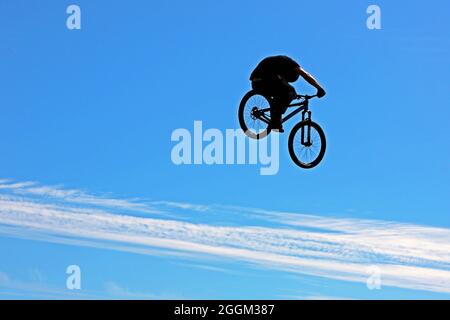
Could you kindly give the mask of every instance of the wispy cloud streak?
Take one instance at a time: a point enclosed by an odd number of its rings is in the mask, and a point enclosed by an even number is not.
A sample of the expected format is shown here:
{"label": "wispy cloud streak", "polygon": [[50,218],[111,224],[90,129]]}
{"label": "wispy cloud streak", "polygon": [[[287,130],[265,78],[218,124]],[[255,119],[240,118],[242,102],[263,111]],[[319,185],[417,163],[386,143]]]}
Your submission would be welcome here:
{"label": "wispy cloud streak", "polygon": [[[89,194],[81,191],[40,185],[32,183],[17,183],[0,180],[0,234],[75,245],[84,245],[154,255],[163,254],[181,256],[187,255],[200,259],[210,256],[221,257],[268,268],[341,280],[366,282],[368,265],[377,265],[381,271],[383,285],[429,291],[450,293],[450,229],[385,221],[337,218],[227,206],[212,206],[164,201],[144,201],[136,199],[118,199]],[[223,224],[225,218],[243,214],[248,218],[245,225],[235,223]],[[208,215],[209,219],[199,220],[203,215]],[[216,215],[220,216],[219,222],[213,220]],[[169,219],[161,213],[173,215]]]}

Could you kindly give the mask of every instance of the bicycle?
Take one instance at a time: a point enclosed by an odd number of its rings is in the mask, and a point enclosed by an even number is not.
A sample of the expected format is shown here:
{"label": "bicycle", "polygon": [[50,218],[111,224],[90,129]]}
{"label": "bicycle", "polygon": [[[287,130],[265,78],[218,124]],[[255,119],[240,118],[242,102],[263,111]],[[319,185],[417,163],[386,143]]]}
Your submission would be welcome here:
{"label": "bicycle", "polygon": [[[309,100],[318,95],[298,95],[296,99],[298,102],[290,104],[287,108],[298,108],[282,118],[282,123],[286,122],[297,114],[302,112],[302,120],[294,126],[289,135],[288,146],[290,156],[296,165],[302,168],[309,169],[317,166],[324,157],[326,146],[326,140],[325,135],[321,127],[316,123],[311,120],[311,111],[309,111]],[[271,132],[270,125],[271,121],[270,116],[270,110],[272,99],[261,94],[254,90],[250,90],[242,99],[239,108],[238,117],[241,128],[246,135],[253,139],[261,139],[266,137]]]}

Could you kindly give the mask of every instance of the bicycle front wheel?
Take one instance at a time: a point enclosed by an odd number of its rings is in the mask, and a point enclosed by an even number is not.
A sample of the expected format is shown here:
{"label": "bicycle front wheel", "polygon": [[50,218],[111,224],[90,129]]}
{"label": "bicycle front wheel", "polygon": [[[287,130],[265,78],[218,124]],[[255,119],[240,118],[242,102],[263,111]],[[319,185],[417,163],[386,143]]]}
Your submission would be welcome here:
{"label": "bicycle front wheel", "polygon": [[317,123],[310,121],[302,121],[293,128],[289,136],[288,144],[290,157],[291,157],[295,164],[302,168],[309,169],[317,166],[324,157],[326,146],[326,140],[324,132]]}

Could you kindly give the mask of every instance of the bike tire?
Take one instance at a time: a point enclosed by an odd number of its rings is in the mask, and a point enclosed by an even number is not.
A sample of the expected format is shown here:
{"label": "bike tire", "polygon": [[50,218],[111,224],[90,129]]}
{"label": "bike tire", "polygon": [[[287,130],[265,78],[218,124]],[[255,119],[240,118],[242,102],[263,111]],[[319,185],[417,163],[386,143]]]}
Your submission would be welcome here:
{"label": "bike tire", "polygon": [[251,130],[246,122],[246,107],[249,100],[253,97],[258,95],[265,98],[270,105],[270,101],[267,97],[263,96],[254,90],[250,90],[241,100],[238,112],[238,117],[240,126],[244,133],[249,137],[253,139],[260,139],[265,138],[269,133],[270,135],[271,130],[268,125],[264,121],[258,120],[262,123],[264,123],[267,127],[259,133],[254,130]]}
{"label": "bike tire", "polygon": [[[305,169],[309,169],[313,168],[319,164],[322,160],[324,156],[326,149],[326,140],[325,135],[321,127],[316,123],[312,121],[308,120],[309,121],[303,121],[294,126],[290,133],[288,143],[288,147],[290,156],[294,163],[300,167]],[[303,126],[306,130],[308,124],[313,129],[317,131],[317,135],[320,139],[320,149],[317,154],[317,155],[313,160],[309,162],[305,162],[300,159],[297,154],[295,149],[297,144],[296,135],[300,130],[300,138],[301,136],[301,130]]]}

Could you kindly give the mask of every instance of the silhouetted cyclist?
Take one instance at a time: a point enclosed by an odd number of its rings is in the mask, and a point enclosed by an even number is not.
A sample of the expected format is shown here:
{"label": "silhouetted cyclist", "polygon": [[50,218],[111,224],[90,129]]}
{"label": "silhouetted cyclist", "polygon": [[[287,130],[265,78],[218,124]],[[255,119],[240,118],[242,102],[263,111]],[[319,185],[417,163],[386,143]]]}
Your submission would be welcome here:
{"label": "silhouetted cyclist", "polygon": [[324,90],[312,75],[300,67],[300,65],[292,59],[286,56],[280,55],[277,56],[271,56],[264,59],[260,62],[250,76],[252,83],[252,88],[265,96],[272,97],[273,101],[271,105],[271,129],[276,129],[284,133],[281,120],[282,116],[286,111],[288,106],[293,100],[297,98],[297,94],[294,87],[288,83],[297,81],[300,76],[317,89],[317,96],[320,98],[326,94]]}

